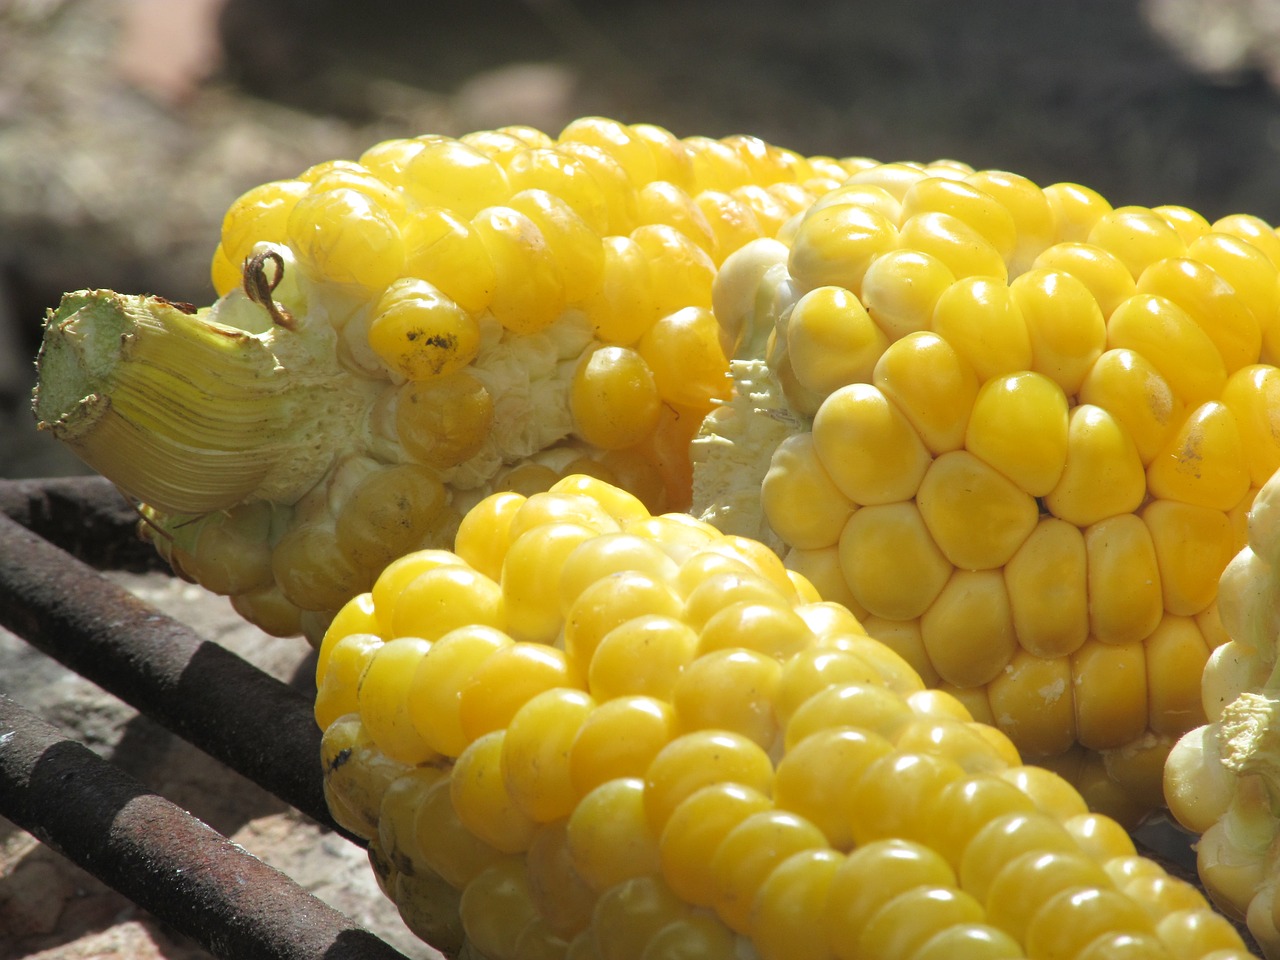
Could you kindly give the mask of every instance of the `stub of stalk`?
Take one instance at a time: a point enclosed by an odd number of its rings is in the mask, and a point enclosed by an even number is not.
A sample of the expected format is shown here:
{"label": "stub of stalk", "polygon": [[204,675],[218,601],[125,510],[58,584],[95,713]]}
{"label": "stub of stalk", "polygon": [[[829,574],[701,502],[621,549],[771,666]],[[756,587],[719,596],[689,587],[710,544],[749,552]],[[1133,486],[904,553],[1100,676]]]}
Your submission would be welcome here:
{"label": "stub of stalk", "polygon": [[[329,324],[313,324],[306,331],[273,324],[268,317],[260,334],[219,323],[210,313],[158,297],[123,295],[107,289],[66,294],[57,309],[49,312],[37,361],[38,381],[33,405],[39,428],[49,431],[129,496],[169,513],[202,514],[256,498],[291,502],[312,486],[352,436],[377,387],[354,378],[337,364]],[[246,299],[236,309],[267,310]]]}

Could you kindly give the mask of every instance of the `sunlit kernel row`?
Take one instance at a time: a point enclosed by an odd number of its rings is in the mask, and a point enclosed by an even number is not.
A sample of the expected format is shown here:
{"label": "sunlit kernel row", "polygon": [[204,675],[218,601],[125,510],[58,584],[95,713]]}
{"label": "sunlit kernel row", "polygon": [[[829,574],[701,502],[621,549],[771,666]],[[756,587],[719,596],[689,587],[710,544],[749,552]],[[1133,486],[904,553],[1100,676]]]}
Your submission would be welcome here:
{"label": "sunlit kernel row", "polygon": [[[1223,634],[1214,605],[1218,576],[1243,542],[1245,514],[1258,488],[1280,465],[1280,438],[1269,412],[1280,384],[1277,294],[1280,237],[1260,219],[1235,215],[1211,224],[1185,207],[1116,208],[1088,189],[1065,183],[1042,189],[1017,175],[899,165],[865,168],[822,197],[781,236],[790,248],[751,243],[725,262],[713,294],[731,331],[759,344],[789,407],[810,426],[775,448],[760,494],[764,518],[784,546],[787,565],[808,576],[825,598],[846,604],[925,677],[956,692],[977,716],[998,725],[1027,754],[1077,768],[1079,746],[1106,754],[1086,763],[1139,785],[1135,793],[1159,800],[1159,753],[1204,716],[1199,694],[1178,672],[1196,677]],[[1119,749],[1154,742],[1132,762]]]}
{"label": "sunlit kernel row", "polygon": [[758,543],[724,535],[684,515],[651,517],[634,498],[597,480],[576,476],[543,494],[494,494],[462,518],[456,552],[422,551],[396,561],[335,619],[319,655],[316,718],[322,729],[326,797],[337,821],[369,841],[374,872],[412,930],[439,948],[455,952],[465,942],[488,959],[674,956],[906,960],[1058,956],[1102,960],[1129,957],[1234,959],[1247,955],[1238,934],[1192,887],[1139,856],[1119,824],[1088,811],[1082,797],[1060,777],[1022,762],[1008,740],[946,693],[928,689],[899,656],[870,638],[845,608],[815,600],[813,589]]}

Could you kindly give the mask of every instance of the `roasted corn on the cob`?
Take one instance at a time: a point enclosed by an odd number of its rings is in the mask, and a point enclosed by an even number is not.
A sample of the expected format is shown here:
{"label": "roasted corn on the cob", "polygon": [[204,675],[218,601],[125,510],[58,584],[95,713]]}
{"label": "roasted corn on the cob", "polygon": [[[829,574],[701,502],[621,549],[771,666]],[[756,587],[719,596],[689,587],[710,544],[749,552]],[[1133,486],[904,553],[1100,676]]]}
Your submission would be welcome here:
{"label": "roasted corn on the cob", "polygon": [[413,930],[439,947],[496,960],[543,958],[705,958],[935,960],[942,958],[1241,958],[1248,955],[1239,934],[1192,886],[1138,855],[1118,823],[1089,811],[1080,793],[1051,771],[1024,765],[1008,737],[973,718],[955,697],[927,688],[909,664],[759,544],[682,515],[652,516],[636,498],[595,478],[571,476],[535,496],[494,493],[462,519],[455,552],[423,551],[399,559],[337,615],[319,651],[316,717],[323,730],[326,793],[336,819],[367,839],[378,879]]}
{"label": "roasted corn on the cob", "polygon": [[220,300],[210,311],[102,292],[69,295],[48,323],[36,409],[43,422],[142,503],[149,533],[179,571],[222,593],[267,630],[320,637],[333,614],[401,552],[448,545],[462,512],[494,490],[536,491],[577,470],[615,481],[656,510],[691,508],[719,528],[767,541],[828,598],[846,604],[920,673],[1012,738],[1025,756],[1066,774],[1094,804],[1131,823],[1160,802],[1160,768],[1172,742],[1205,719],[1197,694],[1201,667],[1224,638],[1215,603],[1217,576],[1243,542],[1243,519],[1254,492],[1280,464],[1277,283],[1280,237],[1256,217],[1230,216],[1211,224],[1185,207],[1119,208],[1078,184],[1039,187],[1022,177],[948,161],[922,164],[801,156],[748,137],[678,139],[659,128],[588,117],[552,138],[528,128],[395,140],[247,192],[228,210],[212,269]]}
{"label": "roasted corn on the cob", "polygon": [[1190,830],[1201,835],[1197,843],[1198,871],[1207,891],[1226,912],[1247,922],[1253,935],[1270,955],[1280,955],[1280,766],[1280,677],[1276,677],[1280,614],[1280,477],[1277,473],[1259,492],[1248,515],[1248,543],[1226,568],[1220,583],[1220,609],[1229,640],[1215,650],[1203,673],[1202,698],[1209,722],[1184,735],[1172,749],[1165,768],[1165,791],[1171,813]]}
{"label": "roasted corn on the cob", "polygon": [[68,295],[47,322],[35,411],[42,424],[144,506],[149,532],[177,570],[230,597],[241,612],[271,632],[319,637],[333,612],[369,585],[388,560],[413,548],[448,545],[460,513],[494,489],[542,490],[568,469],[592,472],[634,491],[655,509],[687,507],[690,485],[687,443],[713,402],[727,398],[730,384],[710,303],[711,281],[722,258],[750,239],[767,236],[846,175],[846,167],[821,157],[810,160],[751,138],[680,140],[660,128],[592,118],[574,122],[555,139],[523,126],[453,138],[430,136],[379,143],[355,161],[332,161],[248,191],[227,210],[211,272],[220,300],[209,310],[99,290]]}
{"label": "roasted corn on the cob", "polygon": [[1117,208],[1080,185],[1039,187],[1022,177],[947,164],[870,166],[818,200],[777,237],[752,241],[725,260],[712,293],[737,386],[733,400],[710,414],[695,442],[695,513],[723,528],[769,541],[828,598],[850,606],[870,632],[902,654],[930,685],[952,692],[979,718],[1008,734],[1028,759],[1051,766],[1076,783],[1094,806],[1132,823],[1162,802],[1160,770],[1173,741],[1203,720],[1198,681],[1212,650],[1224,641],[1215,601],[1218,576],[1244,539],[1244,516],[1257,490],[1280,465],[1280,323],[1276,293],[1280,239],[1257,218],[1229,217],[1212,224],[1185,208]]}

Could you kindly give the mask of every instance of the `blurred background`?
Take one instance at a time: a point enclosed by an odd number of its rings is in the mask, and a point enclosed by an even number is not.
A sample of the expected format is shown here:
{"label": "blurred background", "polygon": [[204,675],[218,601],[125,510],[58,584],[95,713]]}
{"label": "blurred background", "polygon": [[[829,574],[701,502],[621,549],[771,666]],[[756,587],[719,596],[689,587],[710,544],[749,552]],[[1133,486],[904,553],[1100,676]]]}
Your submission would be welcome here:
{"label": "blurred background", "polygon": [[429,132],[457,134],[513,122],[556,133],[571,118],[590,113],[665,125],[678,135],[750,133],[803,152],[923,160],[945,157],[1016,171],[1040,183],[1079,180],[1119,204],[1185,203],[1211,218],[1242,211],[1280,222],[1280,104],[1273,81],[1280,77],[1280,3],[1275,0],[976,0],[610,0],[474,0],[464,3],[321,0],[0,0],[0,476],[40,476],[77,471],[78,464],[33,429],[28,406],[41,318],[64,290],[101,286],[207,304],[214,296],[206,271],[227,204],[257,182],[293,175],[318,160],[355,156],[378,139]]}

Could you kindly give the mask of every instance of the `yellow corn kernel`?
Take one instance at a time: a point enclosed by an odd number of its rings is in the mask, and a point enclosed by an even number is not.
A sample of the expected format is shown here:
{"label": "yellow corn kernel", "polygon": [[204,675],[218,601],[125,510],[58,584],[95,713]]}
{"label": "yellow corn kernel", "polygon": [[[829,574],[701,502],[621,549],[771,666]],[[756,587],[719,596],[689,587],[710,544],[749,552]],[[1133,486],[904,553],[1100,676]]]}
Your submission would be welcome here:
{"label": "yellow corn kernel", "polygon": [[1017,226],[1009,210],[989,194],[969,183],[937,177],[930,177],[915,181],[902,198],[901,215],[904,220],[922,212],[937,212],[949,214],[964,222],[987,240],[1006,262],[1011,258],[1018,240]]}
{"label": "yellow corn kernel", "polygon": [[609,206],[601,185],[581,160],[564,151],[551,146],[530,148],[512,157],[506,165],[506,175],[513,193],[531,189],[543,190],[563,200],[599,237],[610,233]]}
{"label": "yellow corn kernel", "polygon": [[1184,256],[1186,244],[1175,230],[1162,218],[1148,209],[1135,206],[1127,206],[1114,209],[1099,219],[1090,232],[1087,242],[1107,250],[1122,262],[1136,281],[1149,266],[1164,259]]}
{"label": "yellow corn kernel", "polygon": [[426,145],[426,140],[413,138],[396,138],[382,141],[366,149],[358,159],[358,164],[393,187],[403,187],[405,180],[408,164]]}
{"label": "yellow corn kernel", "polygon": [[316,192],[309,191],[295,203],[289,214],[287,225],[287,239],[302,269],[317,279],[323,278],[339,284],[353,285],[371,291],[379,291],[401,274],[405,252],[404,243],[399,228],[391,214],[363,193],[347,188]]}
{"label": "yellow corn kernel", "polygon": [[829,960],[832,956],[823,938],[814,936],[814,931],[822,928],[831,881],[844,858],[838,851],[822,848],[801,851],[780,862],[760,885],[752,908],[751,925],[752,941],[763,960],[781,960],[786,957],[798,960]]}
{"label": "yellow corn kernel", "polygon": [[669,181],[687,190],[693,187],[693,173],[692,160],[689,148],[669,131],[659,126],[651,124],[636,124],[626,127],[631,134],[648,148],[654,161],[654,179]]}
{"label": "yellow corn kernel", "polygon": [[1009,261],[1011,276],[1024,272],[1039,254],[1054,241],[1055,235],[1053,214],[1050,204],[1037,184],[1026,178],[1010,172],[995,170],[981,170],[966,176],[966,182],[993,197],[1010,211],[1016,228],[1017,242]]}
{"label": "yellow corn kernel", "polygon": [[1112,210],[1111,204],[1097,192],[1080,184],[1063,182],[1044,187],[1044,196],[1049,205],[1053,220],[1055,243],[1085,241],[1093,226],[1100,217]]}
{"label": "yellow corn kernel", "polygon": [[1032,350],[1032,369],[1056,382],[1067,396],[1075,395],[1096,361],[1106,348],[1106,325],[1100,308],[1091,291],[1078,279],[1065,272],[1035,268],[1020,275],[1010,285],[1010,292],[1027,328]]}
{"label": "yellow corn kernel", "polygon": [[861,957],[857,947],[859,938],[869,922],[884,906],[900,895],[915,889],[955,886],[955,873],[943,858],[929,846],[900,839],[875,840],[850,852],[834,873],[828,892],[826,916],[827,944],[841,958]]}
{"label": "yellow corn kernel", "polygon": [[714,401],[729,399],[732,385],[726,360],[721,349],[715,317],[708,308],[691,306],[666,315],[654,322],[638,341],[636,349],[652,371],[657,390],[663,401],[674,406],[708,410]]}
{"label": "yellow corn kernel", "polygon": [[1074,853],[1079,852],[1073,839],[1059,821],[1039,811],[1030,810],[1005,813],[988,821],[975,833],[963,852],[957,873],[961,887],[980,900],[985,900],[995,877],[1014,858],[1029,851]]}
{"label": "yellow corn kernel", "polygon": [[910,421],[879,389],[868,384],[850,384],[835,391],[824,400],[814,419],[812,431],[817,454],[832,480],[844,495],[857,504],[889,503],[909,499],[914,495],[930,463],[929,455]]}
{"label": "yellow corn kernel", "polygon": [[637,211],[636,185],[622,165],[606,151],[594,145],[575,141],[568,141],[554,145],[558,152],[580,163],[600,188],[604,199],[606,232],[615,235],[624,235],[638,224]]}
{"label": "yellow corn kernel", "polygon": [[501,645],[479,663],[458,692],[458,716],[463,736],[471,743],[492,732],[504,730],[517,711],[527,702],[544,691],[567,685],[568,671],[564,654],[557,649],[535,642],[518,642]]}
{"label": "yellow corn kernel", "polygon": [[569,816],[579,799],[570,778],[569,751],[579,731],[595,707],[595,700],[585,692],[569,688],[553,688],[536,695],[527,701],[510,719],[502,745],[501,768],[507,791],[516,807],[529,818],[540,823],[548,823]]}
{"label": "yellow corn kernel", "polygon": [[539,229],[564,277],[566,302],[571,305],[578,304],[598,294],[601,288],[604,272],[604,251],[600,236],[562,199],[543,190],[532,189],[516,193],[507,202],[507,206],[528,216]]}
{"label": "yellow corn kernel", "polygon": [[982,387],[975,399],[966,432],[965,446],[970,452],[998,470],[1032,496],[1044,496],[1057,485],[1065,465],[1068,447],[1068,404],[1061,387],[1044,375],[1029,371],[990,378]]}
{"label": "yellow corn kernel", "polygon": [[766,752],[755,742],[738,734],[725,731],[702,730],[683,734],[670,741],[651,762],[644,781],[643,802],[651,828],[660,834],[682,802],[700,789],[717,783],[732,782],[766,794],[771,793],[774,776],[773,766]]}
{"label": "yellow corn kernel", "polygon": [[853,181],[849,181],[816,199],[809,208],[810,213],[831,207],[851,205],[873,211],[892,223],[899,223],[902,219],[902,208],[900,200],[881,186]]}
{"label": "yellow corn kernel", "polygon": [[1147,725],[1147,677],[1144,646],[1140,643],[1123,645],[1105,644],[1091,639],[1071,656],[1072,679],[1075,695],[1077,738],[1079,743],[1090,749],[1102,750],[1127,744],[1141,736]]}
{"label": "yellow corn kernel", "polygon": [[603,449],[618,449],[634,445],[654,430],[658,421],[661,402],[653,373],[640,354],[626,347],[602,346],[586,354],[579,363],[571,383],[569,399],[576,433],[588,443]]}
{"label": "yellow corn kernel", "polygon": [[1144,934],[1152,930],[1152,923],[1138,904],[1114,890],[1094,888],[1069,888],[1058,893],[1039,908],[1028,923],[1025,945],[1029,956],[1062,957],[1076,956],[1094,941],[1104,936],[1117,933]]}
{"label": "yellow corn kernel", "polygon": [[717,237],[703,211],[686,192],[674,184],[663,181],[655,181],[645,185],[637,195],[637,224],[667,224],[677,229],[707,253],[718,263],[724,258],[719,255]]}
{"label": "yellow corn kernel", "polygon": [[1153,500],[1141,509],[1140,515],[1150,532],[1160,571],[1165,610],[1174,615],[1191,616],[1203,610],[1213,601],[1219,575],[1240,547],[1227,516],[1220,510],[1168,500]]}
{"label": "yellow corn kernel", "polygon": [[683,137],[683,142],[688,150],[693,172],[695,188],[689,192],[695,193],[708,189],[727,191],[752,181],[750,170],[746,162],[732,146],[715,139],[703,136]]}
{"label": "yellow corn kernel", "polygon": [[1247,242],[1264,254],[1280,270],[1280,239],[1270,224],[1258,217],[1246,214],[1231,214],[1219,219],[1211,224],[1211,231],[1226,234]]}
{"label": "yellow corn kernel", "polygon": [[855,507],[834,483],[819,460],[812,434],[807,432],[788,437],[774,449],[761,489],[761,504],[770,526],[788,545],[808,551],[836,544],[843,526]]}
{"label": "yellow corn kernel", "polygon": [[1149,360],[1141,353],[1128,349],[1115,349],[1104,352],[1089,370],[1079,388],[1078,402],[1106,410],[1124,429],[1132,439],[1143,464],[1149,464],[1162,449],[1184,418],[1186,405],[1174,392],[1169,383]]}
{"label": "yellow corn kernel", "polygon": [[1186,207],[1177,205],[1164,205],[1152,208],[1152,212],[1164,219],[1179,235],[1188,246],[1201,236],[1210,231],[1210,226],[1207,220],[1199,213]]}
{"label": "yellow corn kernel", "polygon": [[1089,634],[1086,549],[1084,539],[1077,526],[1052,517],[1045,517],[1008,562],[1004,571],[1014,623],[1020,646],[1034,655],[1048,658],[1065,656],[1082,645]]}
{"label": "yellow corn kernel", "polygon": [[605,342],[627,345],[634,343],[659,316],[653,276],[646,253],[634,240],[626,236],[610,236],[603,240],[602,280],[599,292],[583,301],[582,308],[593,326],[597,337]]}
{"label": "yellow corn kernel", "polygon": [[913,216],[902,223],[898,237],[898,246],[903,249],[918,250],[931,256],[945,265],[957,281],[972,277],[980,277],[1003,283],[1008,279],[1008,268],[1000,254],[983,236],[963,221],[949,214],[928,212]]}
{"label": "yellow corn kernel", "polygon": [[1209,337],[1223,361],[1227,375],[1244,366],[1257,361],[1261,347],[1261,326],[1245,301],[1224,278],[1209,266],[1191,258],[1170,258],[1151,265],[1138,277],[1137,292],[1161,296],[1178,305]]}
{"label": "yellow corn kernel", "polygon": [[280,243],[287,239],[289,217],[296,203],[308,193],[309,184],[302,180],[270,181],[252,188],[233,201],[223,218],[220,236],[220,247],[224,258],[236,270],[237,278],[228,289],[238,285],[239,266],[245,258],[251,255],[254,245],[262,241]]}
{"label": "yellow corn kernel", "polygon": [[940,296],[931,323],[931,329],[950,344],[973,368],[980,383],[995,377],[1029,370],[1032,366],[1032,348],[1026,324],[1008,286],[1002,281],[986,277],[961,278]]}
{"label": "yellow corn kernel", "polygon": [[1124,263],[1111,252],[1097,245],[1081,241],[1069,241],[1056,244],[1042,252],[1034,262],[1034,267],[1070,274],[1084,284],[1095,298],[1104,318],[1109,318],[1116,308],[1136,293],[1136,281]]}
{"label": "yellow corn kernel", "polygon": [[907,501],[859,508],[846,522],[839,538],[839,553],[841,570],[858,604],[873,615],[895,620],[910,620],[923,614],[935,600],[951,575],[953,568],[934,541],[915,502]]}
{"label": "yellow corn kernel", "polygon": [[867,165],[851,174],[848,180],[849,184],[863,184],[877,186],[885,190],[901,202],[911,186],[920,180],[929,176],[921,165],[917,163],[896,162],[891,163]]}
{"label": "yellow corn kernel", "polygon": [[594,891],[602,893],[631,878],[650,876],[657,872],[659,865],[658,835],[651,827],[646,816],[645,781],[639,778],[621,778],[604,782],[584,796],[577,804],[567,823],[567,839],[575,870]]}
{"label": "yellow corn kernel", "polygon": [[786,327],[787,350],[795,376],[802,386],[823,396],[846,384],[870,382],[874,367],[891,341],[873,321],[857,298],[844,288],[837,286],[822,286],[809,291],[795,303]]}
{"label": "yellow corn kernel", "polygon": [[425,207],[408,213],[401,227],[405,248],[404,275],[425,280],[470,313],[478,315],[490,305],[497,282],[495,268],[480,238],[468,223],[441,207]]}
{"label": "yellow corn kernel", "polygon": [[872,762],[847,801],[849,810],[858,812],[848,818],[855,845],[861,846],[878,839],[899,838],[925,843],[932,830],[929,822],[930,798],[949,783],[963,778],[966,772],[959,764],[951,760],[926,754],[895,752]]}
{"label": "yellow corn kernel", "polygon": [[891,344],[882,355],[873,372],[873,382],[909,420],[929,452],[936,455],[963,447],[969,416],[980,385],[970,364],[959,355],[948,341],[930,331],[909,334]]}
{"label": "yellow corn kernel", "polygon": [[1257,364],[1245,367],[1233,374],[1228,380],[1221,396],[1221,403],[1232,413],[1239,432],[1251,485],[1259,488],[1280,466],[1280,418],[1274,411],[1280,410],[1280,370],[1271,365]]}
{"label": "yellow corn kernel", "polygon": [[987,696],[996,726],[1015,739],[1022,753],[1030,759],[1060,754],[1076,742],[1074,699],[1069,661],[1065,656],[1047,659],[1019,649],[1006,666],[987,686]]}
{"label": "yellow corn kernel", "polygon": [[648,259],[652,279],[655,304],[659,317],[687,307],[711,308],[711,288],[715,273],[715,264],[706,252],[676,228],[665,224],[651,224],[637,227],[630,235]]}
{"label": "yellow corn kernel", "polygon": [[876,257],[889,251],[897,245],[897,231],[892,222],[872,210],[854,205],[840,205],[806,213],[792,242],[788,265],[792,279],[802,293],[823,286],[842,286],[858,297],[866,270]]}
{"label": "yellow corn kernel", "polygon": [[1107,411],[1100,407],[1083,404],[1072,409],[1069,415],[1067,460],[1060,481],[1044,498],[1045,504],[1054,515],[1082,527],[1114,515],[1135,510],[1146,497],[1146,478],[1136,447],[1124,427]]}
{"label": "yellow corn kernel", "polygon": [[918,618],[907,620],[890,620],[866,614],[861,619],[869,635],[873,635],[877,641],[895,653],[911,666],[926,686],[931,689],[937,686],[941,681],[929,658],[925,648]]}
{"label": "yellow corn kernel", "polygon": [[1084,532],[1088,577],[1090,634],[1100,642],[1119,645],[1135,643],[1145,639],[1159,624],[1164,607],[1160,567],[1151,533],[1142,519],[1132,513],[1121,513],[1088,526]]}
{"label": "yellow corn kernel", "polygon": [[710,865],[713,884],[713,907],[720,918],[733,930],[745,934],[751,931],[751,914],[759,889],[774,868],[791,855],[807,850],[824,849],[827,844],[825,836],[814,824],[790,812],[775,809],[750,814],[727,833],[715,850]]}
{"label": "yellow corn kernel", "polygon": [[1202,676],[1210,651],[1200,630],[1193,619],[1166,615],[1158,627],[1145,641],[1149,691],[1148,724],[1153,733],[1176,736],[1205,722],[1198,679]]}
{"label": "yellow corn kernel", "polygon": [[1232,509],[1243,497],[1251,484],[1240,430],[1232,411],[1221,403],[1211,401],[1203,404],[1191,412],[1177,432],[1151,462],[1147,471],[1147,484],[1151,496],[1204,506],[1226,511]]}
{"label": "yellow corn kernel", "polygon": [[764,229],[751,207],[731,194],[717,191],[703,191],[692,199],[705,218],[714,236],[713,257],[718,267],[728,255],[752,241],[766,235]]}
{"label": "yellow corn kernel", "polygon": [[479,236],[495,268],[496,286],[489,308],[504,328],[519,334],[533,333],[547,328],[559,317],[565,307],[565,283],[562,269],[555,259],[553,251],[534,222],[526,215],[508,207],[487,207],[472,218],[471,225]]}
{"label": "yellow corn kernel", "polygon": [[853,847],[853,833],[842,805],[873,763],[893,752],[893,745],[882,736],[848,727],[835,727],[812,734],[787,753],[777,766],[774,788],[774,802],[779,809],[796,813],[817,825],[834,848],[847,851]]}
{"label": "yellow corn kernel", "polygon": [[425,280],[406,278],[395,282],[386,290],[373,308],[368,331],[369,345],[390,370],[410,380],[424,380],[456,371],[472,362],[479,350],[480,328],[474,317]]}
{"label": "yellow corn kernel", "polygon": [[469,744],[457,759],[450,776],[452,806],[466,829],[479,839],[503,853],[520,853],[528,848],[537,830],[537,823],[518,810],[507,790],[501,772],[501,757],[506,730],[496,729]]}
{"label": "yellow corn kernel", "polygon": [[1276,281],[1276,267],[1264,253],[1252,244],[1231,234],[1212,231],[1188,243],[1187,256],[1203,263],[1218,273],[1247,305],[1252,312],[1261,332],[1262,358],[1264,362],[1273,364],[1279,354],[1277,348],[1280,344],[1280,329],[1277,325],[1277,308],[1274,296]]}
{"label": "yellow corn kernel", "polygon": [[1007,664],[1018,648],[1012,619],[1007,588],[998,570],[971,570],[957,569],[929,609],[921,618],[921,629],[924,646],[934,667],[943,680],[958,687],[978,687],[989,683]]}
{"label": "yellow corn kernel", "polygon": [[914,249],[900,249],[888,252],[874,259],[864,274],[860,299],[871,317],[890,340],[895,341],[913,332],[929,329],[938,298],[955,282],[955,276],[943,262],[930,254]]}
{"label": "yellow corn kernel", "polygon": [[891,739],[913,718],[911,709],[900,696],[879,685],[858,683],[840,683],[820,691],[795,710],[788,723],[785,732],[785,745],[789,752],[808,737],[820,731],[838,727],[855,727]]}
{"label": "yellow corn kernel", "polygon": [[609,154],[626,172],[634,184],[644,184],[659,178],[653,153],[648,144],[630,128],[615,120],[594,116],[572,120],[560,133],[556,140],[563,142],[578,142],[592,145]]}
{"label": "yellow corn kernel", "polygon": [[1036,527],[1039,511],[1035,499],[997,471],[966,450],[944,453],[932,462],[919,485],[916,500],[928,530],[948,560],[960,570],[982,570],[1003,567]]}
{"label": "yellow corn kernel", "polygon": [[858,941],[861,956],[882,957],[888,960],[907,960],[916,955],[916,951],[936,935],[966,923],[976,923],[984,919],[984,912],[980,903],[968,893],[955,887],[922,887],[900,894],[888,903],[869,920]]}
{"label": "yellow corn kernel", "polygon": [[443,138],[426,141],[404,169],[404,189],[420,207],[442,207],[463,219],[471,219],[484,208],[505,202],[513,191],[502,166],[480,151],[459,141]]}
{"label": "yellow corn kernel", "polygon": [[1033,851],[1016,856],[993,877],[986,898],[987,919],[1020,941],[1025,938],[1028,923],[1041,904],[1061,890],[1074,887],[1112,888],[1112,882],[1100,865],[1084,855],[1057,851],[1046,852]]}
{"label": "yellow corn kernel", "polygon": [[783,660],[799,652],[812,638],[810,630],[804,620],[786,605],[740,601],[723,608],[706,620],[701,629],[698,649],[700,655],[711,651],[741,648]]}
{"label": "yellow corn kernel", "polygon": [[674,720],[671,707],[665,700],[643,695],[626,695],[602,700],[579,729],[569,749],[570,780],[579,797],[610,780],[643,776],[653,758],[674,736]]}
{"label": "yellow corn kernel", "polygon": [[360,569],[380,569],[427,540],[428,535],[447,502],[447,491],[434,472],[416,464],[402,464],[373,469],[356,484],[339,510],[335,522],[335,534],[343,554]]}
{"label": "yellow corn kernel", "polygon": [[710,907],[713,901],[713,881],[710,865],[716,849],[731,830],[751,815],[768,810],[772,805],[768,796],[756,789],[728,781],[702,786],[682,800],[671,813],[660,835],[659,847],[663,878],[678,895],[691,904]]}

